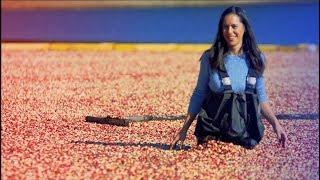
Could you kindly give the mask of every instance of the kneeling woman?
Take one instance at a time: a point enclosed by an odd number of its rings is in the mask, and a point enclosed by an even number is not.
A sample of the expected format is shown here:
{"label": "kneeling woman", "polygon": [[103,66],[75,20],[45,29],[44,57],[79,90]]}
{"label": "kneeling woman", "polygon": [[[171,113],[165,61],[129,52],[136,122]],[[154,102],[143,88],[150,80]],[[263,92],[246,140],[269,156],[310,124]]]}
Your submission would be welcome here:
{"label": "kneeling woman", "polygon": [[265,89],[263,73],[265,68],[265,60],[263,55],[257,45],[247,18],[244,12],[241,8],[232,6],[226,9],[222,14],[219,23],[219,27],[217,35],[212,47],[203,53],[200,60],[200,70],[197,83],[189,104],[188,113],[187,117],[183,126],[176,136],[171,145],[171,149],[176,145],[178,141],[184,142],[189,128],[196,116],[198,117],[195,132],[198,144],[202,144],[211,139],[218,139],[238,144],[250,149],[259,143],[263,136],[264,127],[261,121],[260,111],[272,126],[281,144],[285,147],[287,139],[286,134],[273,113],[267,101]]}

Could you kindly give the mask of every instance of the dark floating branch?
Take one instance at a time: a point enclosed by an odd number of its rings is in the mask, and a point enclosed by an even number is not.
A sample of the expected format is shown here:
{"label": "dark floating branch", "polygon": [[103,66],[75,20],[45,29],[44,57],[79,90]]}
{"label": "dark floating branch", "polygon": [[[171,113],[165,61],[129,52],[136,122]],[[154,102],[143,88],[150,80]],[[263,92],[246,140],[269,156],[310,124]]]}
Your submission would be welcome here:
{"label": "dark floating branch", "polygon": [[[186,118],[186,116],[184,115],[180,115],[160,116],[147,115],[145,116],[131,116],[124,118],[113,117],[109,116],[103,117],[85,116],[85,121],[88,122],[102,124],[107,124],[119,126],[129,126],[129,122],[143,122],[161,120],[180,120]],[[295,120],[301,119],[302,120],[315,120],[319,119],[319,114],[317,113],[308,113],[304,114],[279,114],[275,116],[280,120],[282,119]]]}
{"label": "dark floating branch", "polygon": [[279,114],[275,116],[279,119],[288,119],[295,120],[299,119],[304,120],[314,120],[319,119],[319,114],[317,113],[308,113],[304,114],[301,113],[297,114]]}

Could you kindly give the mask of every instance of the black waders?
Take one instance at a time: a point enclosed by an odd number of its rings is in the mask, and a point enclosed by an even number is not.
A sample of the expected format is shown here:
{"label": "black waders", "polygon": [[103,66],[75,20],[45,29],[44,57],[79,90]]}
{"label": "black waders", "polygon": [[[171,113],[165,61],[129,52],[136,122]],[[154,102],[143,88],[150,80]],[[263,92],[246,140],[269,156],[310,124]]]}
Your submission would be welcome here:
{"label": "black waders", "polygon": [[261,120],[260,109],[255,86],[256,82],[257,74],[253,69],[250,68],[247,76],[246,89],[244,93],[235,93],[232,91],[230,79],[224,67],[218,71],[223,83],[224,91],[220,93],[211,92],[206,99],[198,116],[194,135],[197,137],[198,144],[201,144],[211,139],[216,139],[237,144],[249,149],[251,149],[261,141],[264,131],[264,126]]}

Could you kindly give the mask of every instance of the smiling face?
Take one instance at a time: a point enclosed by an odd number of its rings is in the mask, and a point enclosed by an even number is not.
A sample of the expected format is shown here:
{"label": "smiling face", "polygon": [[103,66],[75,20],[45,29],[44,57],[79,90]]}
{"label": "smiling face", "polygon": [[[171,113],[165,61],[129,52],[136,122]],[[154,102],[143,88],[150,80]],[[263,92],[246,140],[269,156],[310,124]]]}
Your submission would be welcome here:
{"label": "smiling face", "polygon": [[242,45],[243,36],[244,34],[245,28],[243,24],[240,20],[239,16],[238,16],[234,14],[229,14],[224,17],[224,18],[222,30],[223,30],[223,35],[226,42],[230,50],[231,49],[240,49]]}

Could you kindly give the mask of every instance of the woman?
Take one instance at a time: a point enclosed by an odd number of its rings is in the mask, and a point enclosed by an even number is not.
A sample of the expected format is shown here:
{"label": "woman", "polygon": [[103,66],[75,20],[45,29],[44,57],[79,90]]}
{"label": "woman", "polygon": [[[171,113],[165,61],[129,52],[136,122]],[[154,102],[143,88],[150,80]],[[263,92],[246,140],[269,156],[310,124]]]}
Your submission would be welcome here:
{"label": "woman", "polygon": [[195,132],[198,144],[202,144],[211,139],[217,139],[224,140],[238,144],[250,149],[259,143],[263,135],[264,128],[261,122],[260,110],[265,117],[272,126],[274,131],[283,147],[286,147],[287,136],[268,104],[265,89],[263,73],[265,68],[265,59],[257,45],[247,18],[244,11],[238,7],[231,6],[223,12],[220,19],[218,32],[215,41],[210,49],[204,52],[200,60],[201,61],[200,70],[196,87],[191,98],[186,119],[183,126],[175,137],[170,147],[171,150],[179,141],[183,144],[188,130],[197,115],[198,117]]}

